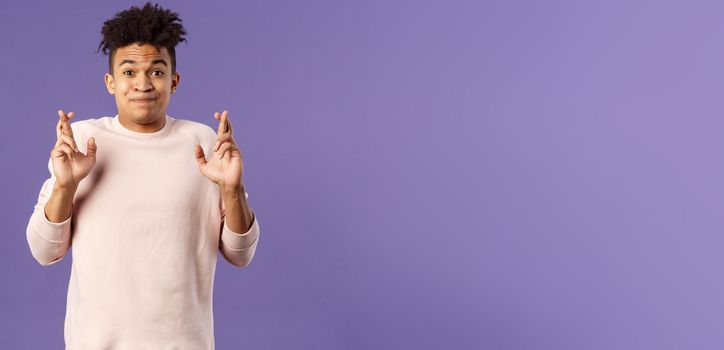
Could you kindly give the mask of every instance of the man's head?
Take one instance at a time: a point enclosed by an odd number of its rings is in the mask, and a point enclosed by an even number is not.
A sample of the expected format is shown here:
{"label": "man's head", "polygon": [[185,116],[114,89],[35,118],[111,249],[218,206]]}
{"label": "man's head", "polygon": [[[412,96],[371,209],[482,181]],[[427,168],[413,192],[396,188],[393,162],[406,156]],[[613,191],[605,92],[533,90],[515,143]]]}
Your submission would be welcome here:
{"label": "man's head", "polygon": [[103,37],[98,50],[109,56],[109,73],[105,74],[105,83],[110,94],[114,95],[119,114],[128,122],[140,125],[162,125],[170,98],[170,94],[177,89],[181,77],[176,71],[175,46],[184,40],[185,31],[178,14],[147,2],[142,8],[134,7],[116,14],[114,18],[105,22],[101,31]]}

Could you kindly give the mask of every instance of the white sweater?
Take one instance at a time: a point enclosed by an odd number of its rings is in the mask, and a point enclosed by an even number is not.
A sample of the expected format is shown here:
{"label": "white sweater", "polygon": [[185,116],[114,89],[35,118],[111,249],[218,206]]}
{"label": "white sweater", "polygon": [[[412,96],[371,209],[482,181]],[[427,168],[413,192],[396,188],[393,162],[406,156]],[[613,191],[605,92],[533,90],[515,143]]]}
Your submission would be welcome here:
{"label": "white sweater", "polygon": [[96,165],[79,186],[74,199],[71,217],[63,223],[51,223],[44,214],[44,207],[52,192],[55,179],[49,162],[50,177],[43,184],[26,232],[31,253],[42,266],[51,265],[61,260],[72,246],[72,266],[68,289],[64,336],[67,349],[214,349],[212,300],[217,251],[235,266],[243,267],[249,264],[255,253],[260,230],[256,215],[250,230],[242,234],[231,231],[223,221],[225,209],[217,186],[200,173],[194,155],[194,145],[200,142],[208,160],[212,155],[217,133],[204,124],[167,116],[163,129],[153,133],[142,133],[129,130],[121,125],[117,116],[76,121],[71,125],[79,151],[86,153],[87,138],[94,137],[98,148]]}

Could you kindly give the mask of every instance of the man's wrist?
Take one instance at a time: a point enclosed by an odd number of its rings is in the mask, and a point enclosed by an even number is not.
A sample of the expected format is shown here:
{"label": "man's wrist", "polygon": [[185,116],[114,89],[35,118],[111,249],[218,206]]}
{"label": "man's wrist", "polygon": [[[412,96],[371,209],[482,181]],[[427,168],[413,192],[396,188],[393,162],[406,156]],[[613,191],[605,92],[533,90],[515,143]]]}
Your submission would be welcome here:
{"label": "man's wrist", "polygon": [[53,188],[53,192],[54,192],[67,195],[73,194],[77,191],[78,185],[73,185],[63,186],[59,185],[56,183]]}
{"label": "man's wrist", "polygon": [[232,186],[219,185],[220,193],[224,196],[239,196],[243,197],[245,190],[243,183],[238,185]]}

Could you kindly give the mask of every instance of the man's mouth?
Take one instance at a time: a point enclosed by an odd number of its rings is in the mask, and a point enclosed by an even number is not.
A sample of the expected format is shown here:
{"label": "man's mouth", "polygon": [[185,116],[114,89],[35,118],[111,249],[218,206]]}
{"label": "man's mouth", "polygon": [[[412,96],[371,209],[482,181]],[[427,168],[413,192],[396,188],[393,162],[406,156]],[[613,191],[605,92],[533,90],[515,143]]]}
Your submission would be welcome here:
{"label": "man's mouth", "polygon": [[154,100],[156,99],[131,99],[131,102],[139,104],[150,104],[156,101]]}

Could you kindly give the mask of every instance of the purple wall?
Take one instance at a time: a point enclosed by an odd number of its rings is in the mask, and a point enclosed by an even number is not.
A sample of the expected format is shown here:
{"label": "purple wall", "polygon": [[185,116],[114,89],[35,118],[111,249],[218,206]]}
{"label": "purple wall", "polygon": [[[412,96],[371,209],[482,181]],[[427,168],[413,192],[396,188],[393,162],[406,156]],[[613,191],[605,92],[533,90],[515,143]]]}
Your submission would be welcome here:
{"label": "purple wall", "polygon": [[[629,1],[490,1],[391,2],[289,1],[160,3],[180,13],[189,36],[177,49],[181,86],[170,102],[169,115],[216,125],[212,112],[228,108],[245,160],[245,177],[251,205],[262,221],[262,239],[252,265],[240,270],[220,259],[215,288],[216,343],[219,349],[713,349],[724,343],[724,214],[724,121],[722,117],[724,50],[723,5],[717,2]],[[47,158],[55,140],[56,109],[76,112],[76,120],[116,114],[115,103],[102,84],[107,58],[96,53],[103,21],[136,2],[117,4],[9,1],[0,3],[0,96],[3,116],[0,134],[2,172],[0,268],[5,284],[0,290],[0,345],[10,349],[62,348],[66,291],[71,259],[44,269],[31,258],[24,229],[47,171]]]}

